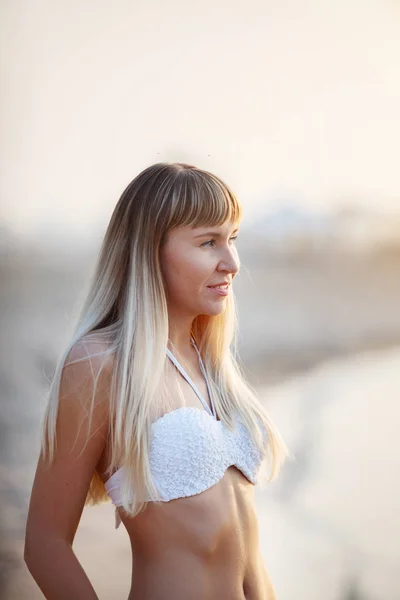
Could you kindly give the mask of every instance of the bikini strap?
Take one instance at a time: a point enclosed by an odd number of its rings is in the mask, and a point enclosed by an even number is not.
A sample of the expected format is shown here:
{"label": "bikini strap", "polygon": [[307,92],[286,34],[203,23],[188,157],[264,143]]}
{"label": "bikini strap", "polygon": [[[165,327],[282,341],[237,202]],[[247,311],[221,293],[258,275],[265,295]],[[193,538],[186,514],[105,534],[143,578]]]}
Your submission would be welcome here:
{"label": "bikini strap", "polygon": [[196,351],[198,355],[200,366],[206,382],[208,392],[210,399],[213,415],[216,419],[216,411],[213,399],[211,388],[204,364],[202,358],[195,341],[194,337],[192,335],[191,340],[192,344]]}
{"label": "bikini strap", "polygon": [[210,397],[211,407],[211,411],[207,402],[203,398],[200,392],[195,384],[186,372],[182,366],[169,349],[167,346],[166,350],[167,354],[170,359],[186,380],[192,388],[200,400],[204,407],[206,411],[216,418],[216,412],[208,379],[201,356],[193,338],[191,338],[192,344],[195,348],[199,358],[200,367],[205,378],[206,383],[208,392]]}

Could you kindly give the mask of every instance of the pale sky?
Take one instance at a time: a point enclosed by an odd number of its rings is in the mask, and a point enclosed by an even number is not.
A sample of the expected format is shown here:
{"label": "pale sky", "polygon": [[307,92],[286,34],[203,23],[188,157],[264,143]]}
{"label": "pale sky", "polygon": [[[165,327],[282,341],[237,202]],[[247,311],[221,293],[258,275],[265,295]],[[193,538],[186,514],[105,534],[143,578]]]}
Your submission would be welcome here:
{"label": "pale sky", "polygon": [[136,174],[151,163],[166,160],[188,161],[216,173],[232,186],[242,201],[247,220],[288,200],[313,210],[330,210],[345,202],[400,213],[399,143],[400,137],[400,3],[395,0],[266,0],[189,2],[185,0],[107,1],[91,0],[18,2],[3,0],[1,7],[1,218],[21,235],[38,236],[47,229],[84,236],[104,228],[123,189]]}

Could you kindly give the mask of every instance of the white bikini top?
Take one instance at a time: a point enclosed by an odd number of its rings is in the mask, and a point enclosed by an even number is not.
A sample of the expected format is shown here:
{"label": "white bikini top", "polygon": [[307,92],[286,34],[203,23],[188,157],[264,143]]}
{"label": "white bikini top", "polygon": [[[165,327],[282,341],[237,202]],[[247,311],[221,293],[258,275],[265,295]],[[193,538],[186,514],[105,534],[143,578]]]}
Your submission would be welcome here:
{"label": "white bikini top", "polygon": [[[159,497],[147,497],[146,501],[158,500],[167,502],[173,499],[199,494],[217,483],[223,476],[228,467],[234,465],[242,472],[251,483],[256,484],[258,472],[262,458],[260,451],[253,443],[242,422],[235,413],[236,428],[234,432],[217,419],[215,408],[208,379],[201,356],[193,337],[191,341],[198,354],[200,367],[206,382],[212,409],[201,395],[197,387],[167,347],[167,354],[176,367],[191,386],[206,410],[191,406],[184,406],[166,413],[151,424],[150,468]],[[122,506],[120,487],[124,476],[124,469],[122,465],[106,482],[104,486],[115,507]],[[120,521],[116,510],[116,528]]]}

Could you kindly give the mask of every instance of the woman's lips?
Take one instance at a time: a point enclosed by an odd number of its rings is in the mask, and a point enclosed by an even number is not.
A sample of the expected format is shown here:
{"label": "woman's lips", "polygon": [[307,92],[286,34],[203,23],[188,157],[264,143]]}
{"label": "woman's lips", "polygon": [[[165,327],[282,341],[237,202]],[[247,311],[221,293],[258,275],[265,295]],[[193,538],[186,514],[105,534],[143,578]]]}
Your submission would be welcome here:
{"label": "woman's lips", "polygon": [[229,289],[230,285],[228,284],[224,284],[226,285],[218,286],[206,286],[212,291],[221,296],[227,296],[229,292]]}

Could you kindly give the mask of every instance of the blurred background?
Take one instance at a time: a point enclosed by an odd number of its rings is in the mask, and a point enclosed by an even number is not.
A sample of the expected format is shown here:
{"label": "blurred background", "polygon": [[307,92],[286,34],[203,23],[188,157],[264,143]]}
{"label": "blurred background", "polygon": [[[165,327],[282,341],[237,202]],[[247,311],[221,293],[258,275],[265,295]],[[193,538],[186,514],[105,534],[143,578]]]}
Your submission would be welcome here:
{"label": "blurred background", "polygon": [[[400,100],[400,4],[392,0],[215,1],[185,2],[177,0],[56,2],[1,2],[1,156],[0,274],[1,322],[0,359],[0,597],[9,600],[43,597],[22,561],[25,521],[39,446],[39,425],[44,409],[49,378],[67,339],[113,208],[127,183],[151,162],[184,161],[215,172],[233,188],[243,203],[244,219],[237,243],[243,267],[234,285],[239,307],[241,353],[249,376],[296,459],[286,463],[277,482],[256,491],[262,553],[280,600],[399,600],[400,541],[400,457],[398,436],[400,384],[400,182],[399,178]],[[112,505],[84,509],[74,548],[101,598],[126,599],[130,581],[130,544],[123,527],[115,531]]]}

